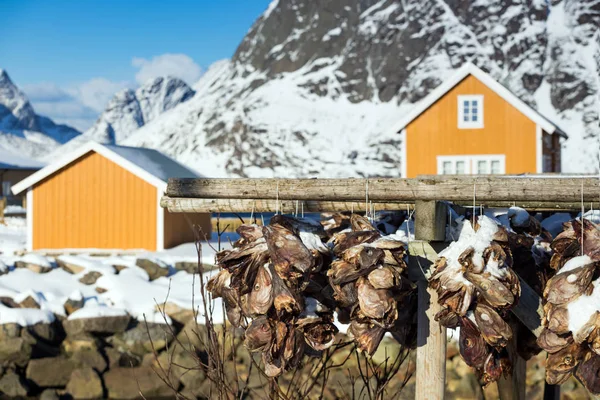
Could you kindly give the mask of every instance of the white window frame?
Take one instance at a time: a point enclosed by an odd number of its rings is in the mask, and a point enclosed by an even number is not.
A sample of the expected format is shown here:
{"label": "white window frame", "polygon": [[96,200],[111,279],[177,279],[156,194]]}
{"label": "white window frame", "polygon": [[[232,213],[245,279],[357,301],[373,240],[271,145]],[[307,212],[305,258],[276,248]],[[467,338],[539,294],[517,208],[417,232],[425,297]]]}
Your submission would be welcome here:
{"label": "white window frame", "polygon": [[[480,129],[484,128],[484,95],[457,95],[458,103],[457,111],[458,119],[458,129]],[[476,101],[477,103],[478,116],[477,121],[464,121],[464,109],[463,102],[468,101],[470,105],[472,101]],[[469,118],[470,120],[470,113]]]}
{"label": "white window frame", "polygon": [[491,174],[491,161],[499,161],[500,165],[498,174],[506,174],[505,159],[505,155],[501,154],[493,154],[489,155],[463,155],[441,156],[437,156],[437,174],[442,175],[444,162],[452,162],[452,174],[456,174],[456,163],[462,160],[465,164],[465,170],[464,174],[469,175],[467,174],[476,175],[477,173],[477,165],[479,161],[484,161],[488,162],[488,172],[485,174]]}

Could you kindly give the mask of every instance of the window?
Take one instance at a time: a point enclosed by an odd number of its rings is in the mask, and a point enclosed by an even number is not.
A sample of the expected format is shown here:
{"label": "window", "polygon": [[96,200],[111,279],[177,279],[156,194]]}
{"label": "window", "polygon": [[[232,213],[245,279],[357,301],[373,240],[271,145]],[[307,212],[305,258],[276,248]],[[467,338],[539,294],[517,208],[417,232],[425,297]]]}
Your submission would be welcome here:
{"label": "window", "polygon": [[438,174],[505,174],[505,155],[465,155],[463,156],[437,156]]}
{"label": "window", "polygon": [[453,172],[452,164],[454,164],[450,161],[444,161],[443,164],[443,169],[442,167],[443,172],[441,173],[446,174],[452,174]]}
{"label": "window", "polygon": [[480,129],[484,127],[483,104],[483,95],[458,95],[458,129]]}
{"label": "window", "polygon": [[466,168],[466,164],[465,160],[459,157],[443,157],[440,161],[440,157],[438,157],[438,173],[448,175],[459,174],[463,174],[467,173]]}
{"label": "window", "polygon": [[9,181],[2,181],[2,186],[1,188],[2,190],[0,194],[3,196],[7,197],[11,195],[11,190],[10,192],[11,186],[11,182]]}

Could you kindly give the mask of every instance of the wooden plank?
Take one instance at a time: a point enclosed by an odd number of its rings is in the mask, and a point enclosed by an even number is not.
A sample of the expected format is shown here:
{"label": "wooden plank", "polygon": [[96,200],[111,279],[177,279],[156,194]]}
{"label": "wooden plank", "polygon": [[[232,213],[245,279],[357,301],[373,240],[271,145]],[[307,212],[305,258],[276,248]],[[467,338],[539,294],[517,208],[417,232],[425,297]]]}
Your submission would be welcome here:
{"label": "wooden plank", "polygon": [[437,241],[445,241],[445,233],[446,223],[448,219],[448,209],[445,203],[437,201],[429,201],[417,200],[415,203],[415,237],[420,240]]}
{"label": "wooden plank", "polygon": [[[209,213],[228,212],[239,213],[255,211],[256,212],[280,212],[284,213],[319,212],[340,212],[345,211],[366,212],[365,202],[360,202],[308,201],[278,200],[259,199],[255,200],[245,199],[211,199],[189,198],[172,198],[165,195],[161,200],[161,206],[168,209],[172,213]],[[411,210],[415,207],[413,204],[390,202],[384,203],[373,203],[374,211],[391,210]]]}
{"label": "wooden plank", "polygon": [[[256,212],[274,212],[278,210],[284,213],[295,213],[296,201],[292,200],[280,200],[278,209],[276,200],[266,199],[214,199],[192,198],[176,198],[164,196],[161,201],[161,206],[166,208],[173,213],[202,213],[233,212],[238,213],[255,211]],[[346,211],[365,212],[365,201],[303,201],[298,201],[299,213],[303,205],[305,212],[338,212]],[[486,208],[507,208],[515,205],[531,211],[581,211],[581,203],[516,202],[496,202],[482,205]],[[389,210],[414,210],[414,202],[396,202],[390,201],[382,202],[374,199],[373,203],[376,211]],[[465,206],[472,206],[472,202],[460,202]],[[594,203],[594,209],[600,208],[600,203]],[[461,205],[455,205],[459,209]],[[585,208],[589,207],[589,202]]]}
{"label": "wooden plank", "polygon": [[[490,201],[480,202],[478,198],[476,202],[476,207],[491,208],[509,208],[514,206],[523,208],[530,211],[548,211],[552,212],[563,211],[581,211],[581,202],[558,202],[538,201],[534,200],[528,201]],[[600,208],[600,202],[594,201],[584,203],[585,210]],[[456,201],[454,204],[461,206],[472,208],[473,203],[472,199],[469,201]]]}
{"label": "wooden plank", "polygon": [[551,385],[547,383],[545,383],[544,390],[543,400],[559,400],[560,398],[560,385]]}
{"label": "wooden plank", "polygon": [[521,288],[521,294],[518,302],[511,310],[514,315],[537,337],[539,336],[542,330],[543,309],[542,300],[537,294],[524,280],[519,277]]}
{"label": "wooden plank", "polygon": [[437,258],[437,253],[429,242],[417,240],[409,243],[409,277],[417,282],[418,292],[417,329],[416,384],[415,398],[435,400],[444,399],[445,393],[447,330],[434,320],[434,315],[442,309],[437,301],[438,297],[435,290],[428,288],[427,280],[431,273],[433,261]]}
{"label": "wooden plank", "polygon": [[391,178],[347,179],[193,179],[170,178],[166,194],[170,197],[187,197],[221,199],[258,199],[344,201],[362,201],[367,197],[372,201],[412,202],[416,200],[463,201],[472,201],[475,190],[476,202],[484,204],[490,201],[507,202],[535,201],[542,199],[548,203],[576,203],[580,201],[582,186],[584,202],[598,201],[600,194],[600,183],[597,177],[513,176],[427,176],[414,179]]}

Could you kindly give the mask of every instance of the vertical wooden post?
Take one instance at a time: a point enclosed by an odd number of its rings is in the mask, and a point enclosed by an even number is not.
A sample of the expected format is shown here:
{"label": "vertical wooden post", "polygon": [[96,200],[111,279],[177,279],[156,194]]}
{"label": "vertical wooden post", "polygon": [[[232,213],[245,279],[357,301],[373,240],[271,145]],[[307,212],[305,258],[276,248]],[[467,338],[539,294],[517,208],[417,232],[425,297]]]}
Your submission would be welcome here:
{"label": "vertical wooden post", "polygon": [[0,222],[3,222],[4,220],[4,210],[6,206],[6,197],[0,197]]}
{"label": "vertical wooden post", "polygon": [[559,400],[560,398],[560,385],[551,385],[547,383],[545,383],[544,390],[544,395],[543,400]]}
{"label": "vertical wooden post", "polygon": [[429,201],[417,200],[415,203],[415,237],[417,240],[438,241],[445,241],[445,234],[446,222],[448,218],[448,209],[446,204],[438,201]]}
{"label": "vertical wooden post", "polygon": [[525,400],[526,392],[526,360],[519,356],[517,352],[518,329],[518,325],[513,323],[511,326],[513,333],[513,338],[508,344],[507,348],[512,366],[512,370],[509,377],[502,376],[497,383],[499,396],[500,400]]}
{"label": "vertical wooden post", "polygon": [[[410,243],[409,248],[409,275],[412,279],[417,281],[418,292],[417,331],[416,399],[440,400],[445,398],[446,358],[447,337],[446,328],[434,321],[435,314],[441,310],[435,290],[429,289],[427,280],[431,274],[432,264],[437,258],[437,253],[432,246],[436,246],[445,239],[445,225],[447,209],[443,203],[428,201],[417,201],[415,205],[415,236],[417,240]],[[434,241],[431,245],[428,241]]]}

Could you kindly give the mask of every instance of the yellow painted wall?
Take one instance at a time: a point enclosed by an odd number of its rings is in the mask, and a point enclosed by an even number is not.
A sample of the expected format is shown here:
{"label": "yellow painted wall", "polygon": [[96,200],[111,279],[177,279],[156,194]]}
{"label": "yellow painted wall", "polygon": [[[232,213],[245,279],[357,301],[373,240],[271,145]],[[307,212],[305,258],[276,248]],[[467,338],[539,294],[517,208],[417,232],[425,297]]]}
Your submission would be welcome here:
{"label": "yellow painted wall", "polygon": [[91,248],[108,249],[156,249],[157,189],[148,183],[104,157],[94,152],[90,152],[37,184],[33,187],[33,249]]}
{"label": "yellow painted wall", "polygon": [[[437,174],[437,155],[467,155],[506,154],[505,170],[507,174],[536,173],[536,124],[470,74],[407,126],[406,133],[407,177],[412,178],[422,174]],[[458,129],[458,95],[484,95],[484,129]]]}

